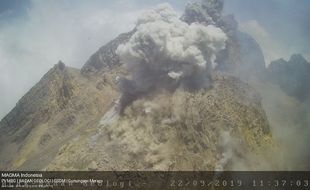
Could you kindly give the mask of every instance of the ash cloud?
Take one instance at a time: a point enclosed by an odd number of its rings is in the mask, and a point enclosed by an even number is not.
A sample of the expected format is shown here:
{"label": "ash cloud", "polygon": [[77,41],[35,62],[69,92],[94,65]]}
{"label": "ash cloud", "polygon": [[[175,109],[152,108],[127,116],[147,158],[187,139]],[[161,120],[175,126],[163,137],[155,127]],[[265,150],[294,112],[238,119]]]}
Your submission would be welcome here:
{"label": "ash cloud", "polygon": [[185,9],[185,13],[182,17],[182,18],[185,22],[190,23],[197,22],[207,24],[216,24],[222,17],[222,13],[224,5],[224,0],[203,0],[200,2],[192,2],[188,3]]}
{"label": "ash cloud", "polygon": [[[176,11],[168,4],[161,4],[154,9],[146,12],[138,19],[135,33],[131,38],[128,43],[120,45],[117,50],[117,53],[120,57],[121,62],[125,63],[131,75],[131,80],[127,79],[120,79],[120,86],[124,94],[129,94],[133,95],[137,94],[146,93],[157,86],[167,85],[168,88],[174,88],[180,86],[190,90],[194,90],[202,88],[207,88],[210,84],[210,74],[217,64],[216,61],[217,53],[226,47],[227,36],[221,29],[212,24],[206,25],[196,22],[189,24],[181,20]],[[126,89],[126,85],[131,87]]]}

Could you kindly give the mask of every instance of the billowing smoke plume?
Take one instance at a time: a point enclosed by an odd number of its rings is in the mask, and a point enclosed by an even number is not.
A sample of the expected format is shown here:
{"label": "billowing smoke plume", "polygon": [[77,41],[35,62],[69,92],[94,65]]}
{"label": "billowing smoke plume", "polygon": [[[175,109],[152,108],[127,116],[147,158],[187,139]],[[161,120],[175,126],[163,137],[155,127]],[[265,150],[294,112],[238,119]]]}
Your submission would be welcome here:
{"label": "billowing smoke plume", "polygon": [[221,50],[225,49],[227,37],[225,33],[219,28],[211,24],[205,25],[197,22],[189,24],[181,20],[178,15],[169,4],[163,4],[152,10],[145,12],[137,21],[136,31],[127,44],[120,45],[117,50],[117,54],[120,56],[120,60],[126,65],[131,75],[132,79],[120,79],[120,87],[124,94],[136,95],[147,92],[159,86],[163,87],[174,88],[181,86],[186,89],[193,90],[203,88],[207,88],[210,84],[210,74],[217,64],[216,61],[216,54]]}

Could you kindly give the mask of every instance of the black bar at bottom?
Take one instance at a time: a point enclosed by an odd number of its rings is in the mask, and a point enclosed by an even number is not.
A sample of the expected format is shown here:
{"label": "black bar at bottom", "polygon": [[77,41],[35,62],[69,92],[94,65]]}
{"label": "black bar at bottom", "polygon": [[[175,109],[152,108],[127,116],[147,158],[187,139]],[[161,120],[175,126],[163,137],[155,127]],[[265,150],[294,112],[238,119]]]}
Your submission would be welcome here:
{"label": "black bar at bottom", "polygon": [[103,190],[114,189],[140,189],[181,190],[194,189],[231,190],[247,190],[251,189],[264,190],[310,190],[310,172],[171,172],[120,172],[116,171],[102,172],[57,172],[11,171],[1,171],[1,185],[0,189],[75,189],[99,189]]}

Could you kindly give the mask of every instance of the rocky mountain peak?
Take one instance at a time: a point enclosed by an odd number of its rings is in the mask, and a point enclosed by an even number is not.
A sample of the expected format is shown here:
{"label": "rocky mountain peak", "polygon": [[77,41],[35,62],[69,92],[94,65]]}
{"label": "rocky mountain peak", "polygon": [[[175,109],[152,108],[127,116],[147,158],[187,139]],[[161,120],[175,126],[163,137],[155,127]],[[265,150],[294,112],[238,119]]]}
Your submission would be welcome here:
{"label": "rocky mountain peak", "polygon": [[[13,110],[5,117],[0,121],[0,152],[1,156],[0,163],[0,168],[4,169],[16,169],[20,168],[27,169],[42,169],[57,153],[59,147],[70,139],[82,128],[86,128],[99,118],[109,107],[113,101],[113,97],[118,97],[116,90],[112,87],[113,81],[111,80],[114,76],[99,80],[98,84],[94,81],[91,81],[81,75],[80,70],[68,67],[60,61],[42,77],[40,81],[25,94],[19,101]],[[101,88],[97,87],[100,82]],[[39,162],[36,158],[40,158]]]}
{"label": "rocky mountain peak", "polygon": [[295,54],[287,61],[283,59],[279,59],[272,62],[271,63],[268,68],[269,76],[274,83],[280,85],[281,89],[289,95],[297,98],[301,100],[306,100],[310,93],[309,82],[310,84],[310,64],[301,54]]}
{"label": "rocky mountain peak", "polygon": [[31,125],[35,125],[43,121],[47,120],[56,112],[64,107],[68,102],[73,93],[74,89],[72,85],[71,86],[72,80],[70,76],[71,70],[65,68],[65,65],[61,62],[59,62],[43,76],[41,80],[24,95],[18,102],[13,110],[5,117],[3,119],[0,124],[2,128],[10,128],[10,131],[18,130],[18,126],[22,126],[28,123]]}
{"label": "rocky mountain peak", "polygon": [[66,66],[65,65],[61,60],[57,63],[56,67],[57,66],[62,72],[64,70]]}

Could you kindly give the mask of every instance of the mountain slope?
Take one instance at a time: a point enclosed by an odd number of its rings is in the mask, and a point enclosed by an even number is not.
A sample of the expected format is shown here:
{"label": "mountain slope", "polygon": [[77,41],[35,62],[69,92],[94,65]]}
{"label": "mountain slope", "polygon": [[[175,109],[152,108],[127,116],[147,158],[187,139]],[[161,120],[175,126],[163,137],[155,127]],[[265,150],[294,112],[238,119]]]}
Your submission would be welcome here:
{"label": "mountain slope", "polygon": [[101,80],[101,83],[96,83],[82,76],[79,70],[66,67],[63,63],[59,63],[52,69],[20,100],[16,106],[0,123],[0,148],[1,158],[0,169],[40,169],[48,163],[58,151],[58,149],[63,143],[68,141],[77,134],[98,120],[102,114],[106,111],[114,100],[112,99],[118,96],[113,84],[113,80],[114,76],[107,74],[106,78]]}
{"label": "mountain slope", "polygon": [[108,112],[97,125],[89,129],[87,133],[78,135],[75,140],[64,145],[53,162],[48,165],[47,170],[184,170],[247,169],[265,169],[277,167],[271,162],[265,163],[263,154],[273,146],[273,141],[270,134],[268,121],[262,108],[259,94],[248,85],[233,77],[219,74],[215,78],[214,87],[210,90],[191,93],[180,90],[173,92],[160,91],[136,101],[126,109],[124,115],[119,119]]}

